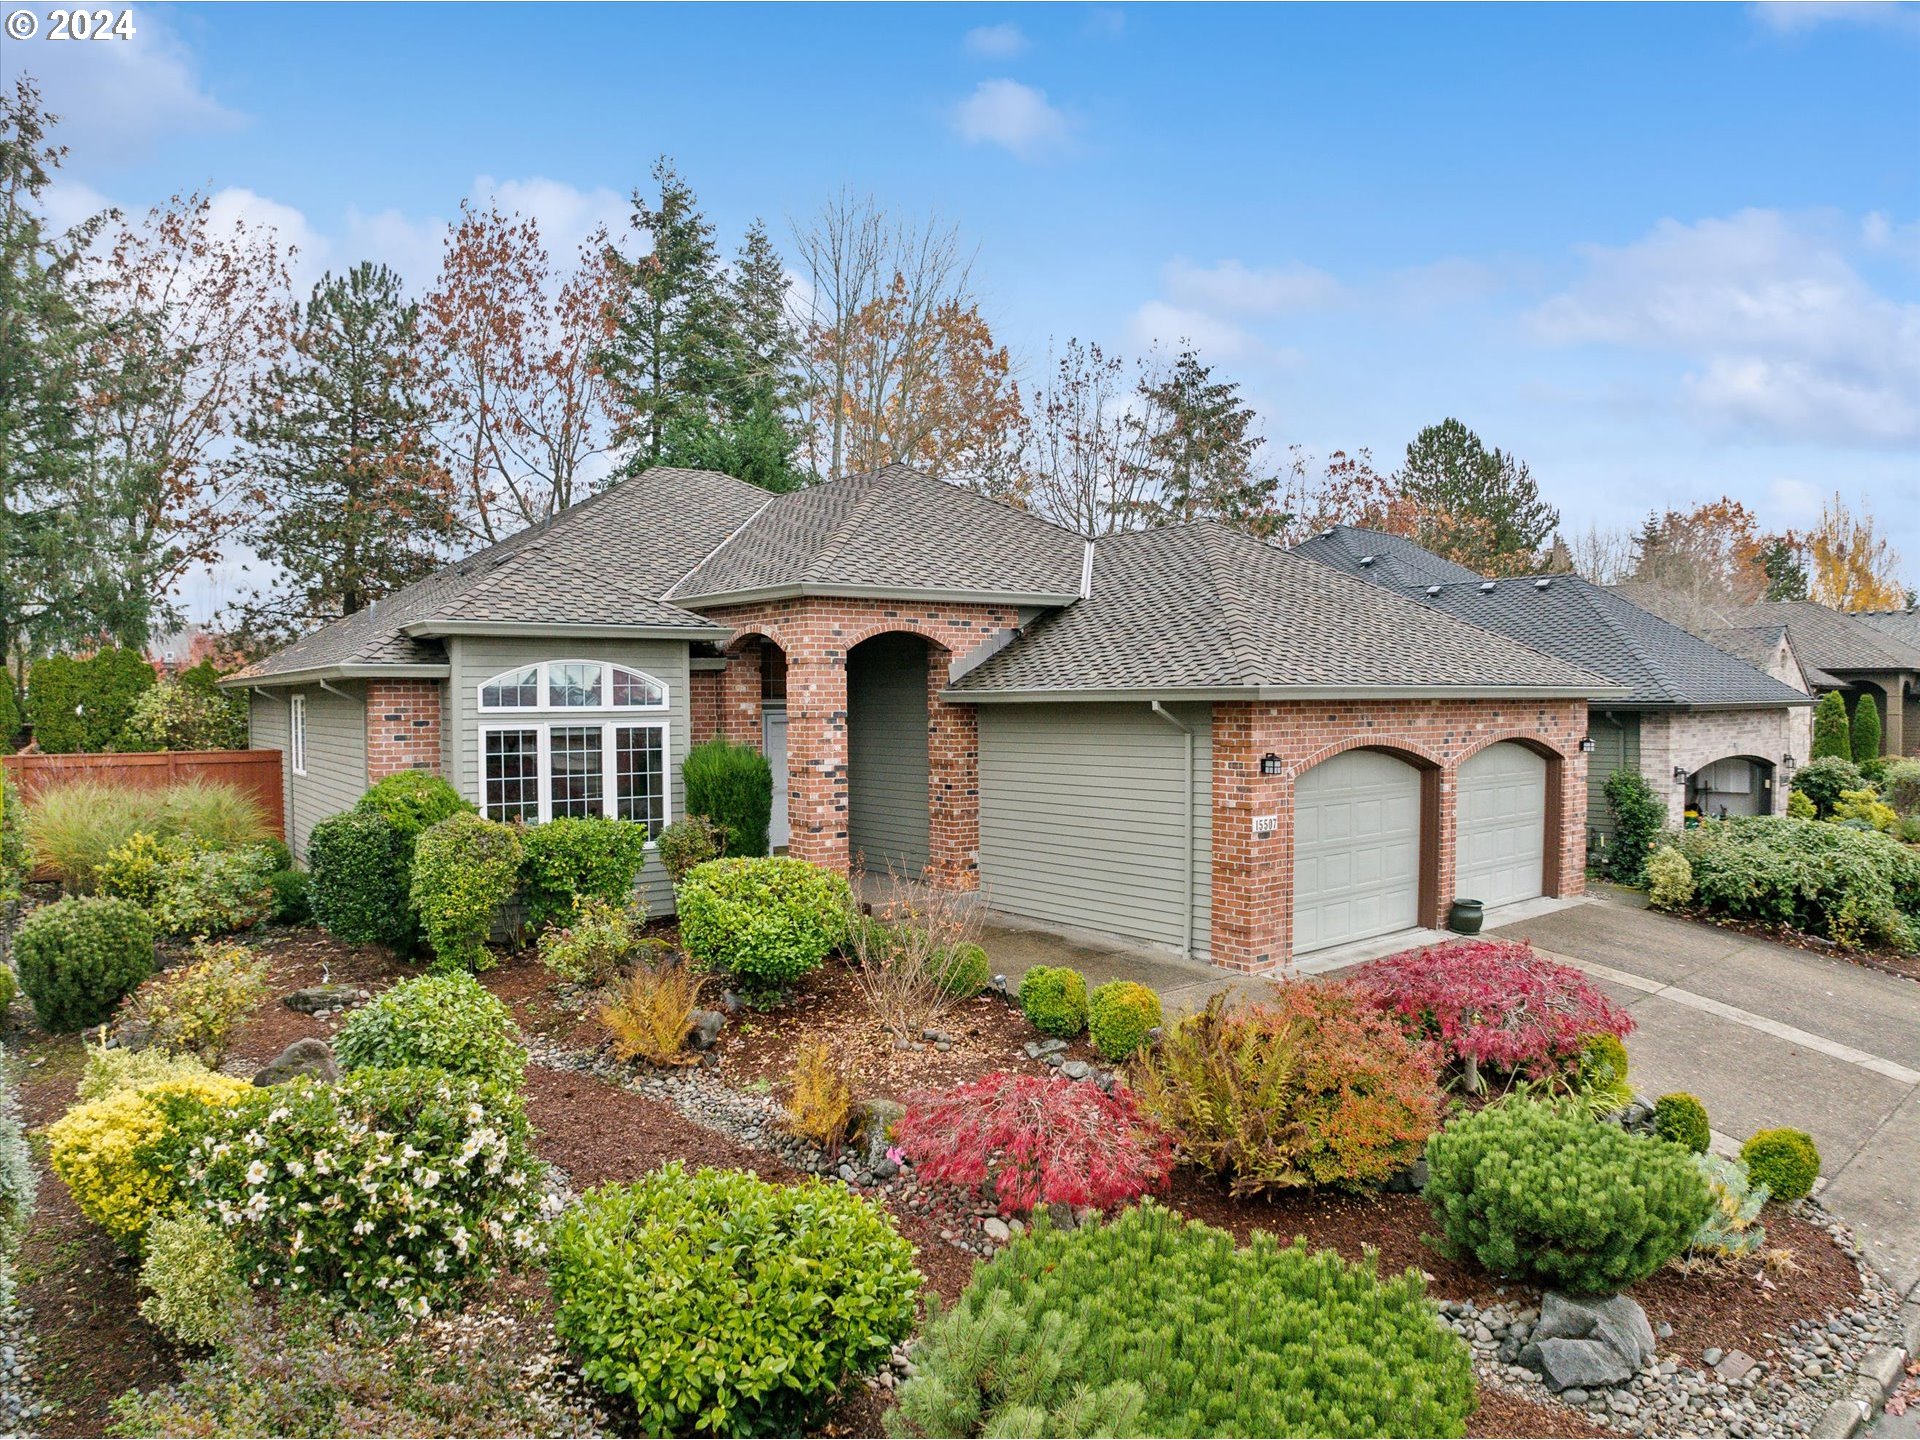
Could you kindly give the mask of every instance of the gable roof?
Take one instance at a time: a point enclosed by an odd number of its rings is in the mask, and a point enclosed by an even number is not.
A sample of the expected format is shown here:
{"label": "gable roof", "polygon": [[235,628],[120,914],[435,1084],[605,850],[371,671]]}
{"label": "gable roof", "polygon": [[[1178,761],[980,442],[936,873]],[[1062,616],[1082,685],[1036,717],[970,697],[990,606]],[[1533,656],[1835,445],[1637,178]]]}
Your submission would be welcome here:
{"label": "gable roof", "polygon": [[1274,698],[1446,695],[1588,696],[1613,690],[1603,678],[1452,618],[1387,589],[1339,573],[1211,521],[1107,537],[1096,542],[1089,597],[1040,617],[1016,640],[959,677],[950,689],[962,699],[1096,698],[1141,693],[1168,699],[1183,692],[1235,692]]}
{"label": "gable roof", "polygon": [[1852,615],[1812,601],[1761,602],[1735,614],[1738,624],[1782,623],[1788,626],[1801,660],[1827,672],[1890,671],[1920,671],[1920,643],[1908,643],[1890,629],[1881,628],[1865,616]]}
{"label": "gable roof", "polygon": [[1293,551],[1348,573],[1407,591],[1436,584],[1476,581],[1482,578],[1476,571],[1435,554],[1403,537],[1359,526],[1336,525],[1292,547]]}
{"label": "gable roof", "polygon": [[1861,612],[1855,618],[1881,632],[1890,635],[1911,649],[1920,651],[1920,609],[1907,609],[1897,611],[1875,612]]}
{"label": "gable roof", "polygon": [[1087,542],[1076,532],[902,465],[890,465],[878,471],[771,497],[762,508],[666,593],[675,603],[708,605],[798,595],[917,594],[1000,598],[1014,603],[1067,604],[1079,597]]}

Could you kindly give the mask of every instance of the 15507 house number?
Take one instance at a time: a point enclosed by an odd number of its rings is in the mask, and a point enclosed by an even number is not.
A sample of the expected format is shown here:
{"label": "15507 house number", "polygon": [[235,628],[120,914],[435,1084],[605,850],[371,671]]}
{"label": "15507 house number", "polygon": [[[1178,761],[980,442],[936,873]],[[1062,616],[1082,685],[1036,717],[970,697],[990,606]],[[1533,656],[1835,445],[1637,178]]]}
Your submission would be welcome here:
{"label": "15507 house number", "polygon": [[1252,818],[1252,835],[1257,836],[1268,836],[1276,834],[1278,829],[1278,817],[1274,815],[1257,815]]}

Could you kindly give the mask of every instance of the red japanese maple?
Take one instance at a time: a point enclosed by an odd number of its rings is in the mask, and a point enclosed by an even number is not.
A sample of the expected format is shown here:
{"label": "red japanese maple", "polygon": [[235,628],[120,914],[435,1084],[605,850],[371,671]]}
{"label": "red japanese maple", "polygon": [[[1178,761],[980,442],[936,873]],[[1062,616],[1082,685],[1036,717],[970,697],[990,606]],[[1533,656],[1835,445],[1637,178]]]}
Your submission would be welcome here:
{"label": "red japanese maple", "polygon": [[896,1125],[895,1140],[924,1178],[964,1188],[987,1188],[1004,1215],[1027,1211],[1042,1203],[1106,1208],[1128,1202],[1164,1186],[1173,1164],[1171,1139],[1140,1113],[1130,1092],[1117,1084],[1110,1096],[1094,1084],[998,1071],[947,1093],[910,1096],[905,1117]]}

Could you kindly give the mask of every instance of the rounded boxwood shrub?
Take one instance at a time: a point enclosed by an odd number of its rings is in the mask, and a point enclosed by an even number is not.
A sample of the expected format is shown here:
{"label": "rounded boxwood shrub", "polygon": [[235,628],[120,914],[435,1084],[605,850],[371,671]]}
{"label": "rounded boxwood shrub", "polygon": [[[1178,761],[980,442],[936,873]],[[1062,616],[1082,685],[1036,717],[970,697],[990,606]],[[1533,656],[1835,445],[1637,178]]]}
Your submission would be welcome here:
{"label": "rounded boxwood shrub", "polygon": [[33,911],[21,924],[13,942],[16,976],[44,1028],[55,1033],[73,1032],[108,1021],[119,1001],[153,971],[155,931],[151,920],[136,904],[117,898],[71,896]]}
{"label": "rounded boxwood shrub", "polygon": [[1820,1157],[1813,1138],[1804,1131],[1783,1127],[1759,1131],[1742,1146],[1740,1154],[1753,1183],[1766,1185],[1773,1198],[1786,1203],[1810,1195],[1819,1173]]}
{"label": "rounded boxwood shrub", "polygon": [[1107,1224],[1063,1232],[1043,1223],[979,1269],[953,1309],[934,1318],[912,1352],[916,1373],[900,1390],[899,1414],[924,1435],[1460,1436],[1477,1397],[1468,1347],[1439,1323],[1415,1271],[1382,1280],[1372,1263],[1351,1265],[1333,1251],[1283,1245],[1259,1229],[1243,1249],[1224,1231],[1179,1217],[1149,1200]]}
{"label": "rounded boxwood shrub", "polygon": [[1470,1257],[1491,1272],[1582,1295],[1611,1294],[1645,1279],[1683,1251],[1712,1209],[1712,1198],[1691,1156],[1674,1146],[1593,1121],[1575,1107],[1516,1098],[1453,1121],[1427,1142],[1429,1174],[1425,1195],[1443,1232],[1443,1249],[1456,1257]]}
{"label": "rounded boxwood shrub", "polygon": [[493,962],[485,945],[500,910],[515,894],[522,857],[521,839],[515,828],[470,812],[460,812],[427,828],[416,841],[411,872],[410,899],[439,969],[490,969]]}
{"label": "rounded boxwood shrub", "polygon": [[844,877],[798,859],[784,857],[726,858],[696,866],[682,883],[677,898],[682,944],[697,966],[729,970],[745,989],[767,991],[812,972],[846,936],[853,896]]}
{"label": "rounded boxwood shrub", "polygon": [[1683,1146],[1694,1154],[1707,1154],[1711,1141],[1709,1116],[1704,1104],[1693,1095],[1683,1092],[1674,1092],[1660,1097],[1655,1101],[1653,1117],[1654,1132],[1659,1138]]}
{"label": "rounded boxwood shrub", "polygon": [[632,901],[635,881],[644,863],[648,841],[647,826],[635,822],[600,816],[558,818],[526,830],[522,840],[521,892],[528,923],[536,929],[573,923],[579,901],[592,898],[620,907]]}
{"label": "rounded boxwood shrub", "polygon": [[1148,1033],[1163,1022],[1162,1006],[1157,994],[1150,988],[1137,982],[1113,980],[1096,987],[1088,998],[1088,1029],[1091,1041],[1102,1056],[1111,1061],[1125,1060],[1146,1044]]}
{"label": "rounded boxwood shrub", "polygon": [[692,1175],[676,1161],[633,1185],[610,1185],[588,1192],[558,1225],[549,1260],[558,1334],[579,1354],[587,1381],[630,1402],[644,1433],[799,1434],[846,1379],[880,1365],[913,1327],[920,1276],[914,1268],[912,1246],[898,1234],[886,1211],[826,1180],[776,1187],[744,1172],[706,1169]]}
{"label": "rounded boxwood shrub", "polygon": [[452,784],[443,778],[424,771],[406,770],[385,777],[369,788],[356,804],[356,810],[378,814],[391,823],[410,847],[415,839],[430,827],[456,814],[475,812],[476,806],[460,796]]}
{"label": "rounded boxwood shrub", "polygon": [[308,899],[315,921],[336,938],[348,944],[383,944],[403,953],[412,950],[416,931],[409,898],[412,842],[391,820],[373,810],[352,810],[327,818],[314,826],[306,846],[309,871]]}
{"label": "rounded boxwood shrub", "polygon": [[422,975],[393,986],[348,1016],[334,1040],[335,1055],[344,1070],[423,1067],[493,1083],[516,1093],[523,1084],[527,1057],[507,1006],[466,973]]}
{"label": "rounded boxwood shrub", "polygon": [[313,919],[309,898],[309,877],[304,871],[288,868],[272,871],[267,878],[272,895],[272,917],[275,922],[286,925],[305,925]]}
{"label": "rounded boxwood shrub", "polygon": [[983,947],[974,942],[965,942],[951,948],[941,960],[940,987],[945,994],[960,999],[971,998],[985,990],[992,981],[991,962]]}
{"label": "rounded boxwood shrub", "polygon": [[1087,987],[1080,973],[1068,967],[1032,966],[1022,977],[1018,996],[1023,1015],[1040,1032],[1053,1037],[1071,1039],[1086,1031],[1088,1020]]}

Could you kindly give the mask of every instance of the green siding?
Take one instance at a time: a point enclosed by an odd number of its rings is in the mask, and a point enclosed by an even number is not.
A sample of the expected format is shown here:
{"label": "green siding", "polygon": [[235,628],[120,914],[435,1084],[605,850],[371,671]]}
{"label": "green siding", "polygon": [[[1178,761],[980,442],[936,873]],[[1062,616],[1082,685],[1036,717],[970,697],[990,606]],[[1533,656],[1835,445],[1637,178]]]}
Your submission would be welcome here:
{"label": "green siding", "polygon": [[1604,793],[1606,781],[1620,768],[1638,771],[1641,755],[1639,715],[1632,713],[1615,712],[1610,715],[1595,710],[1590,712],[1589,734],[1596,746],[1588,758],[1588,827],[1590,832],[1610,839],[1612,834],[1611,814]]}
{"label": "green siding", "polygon": [[914,635],[886,634],[859,645],[850,653],[848,666],[849,840],[852,858],[873,874],[893,870],[906,877],[919,878],[928,864],[929,776],[926,642]]}
{"label": "green siding", "polygon": [[[295,855],[304,861],[308,837],[317,822],[352,807],[368,787],[363,683],[342,681],[327,691],[314,686],[280,688],[253,692],[250,703],[250,743],[253,748],[282,750],[287,839]],[[289,735],[289,708],[292,695],[304,696],[306,720],[305,775],[292,774]]]}
{"label": "green siding", "polygon": [[1188,861],[1184,800],[1192,794],[1195,838],[1190,864],[1194,891],[1193,954],[1203,958],[1210,954],[1210,708],[1201,704],[1168,707],[1193,731],[1193,773],[1182,776],[1185,737],[1145,704],[980,705],[981,874],[989,905],[1013,915],[1180,948]]}

